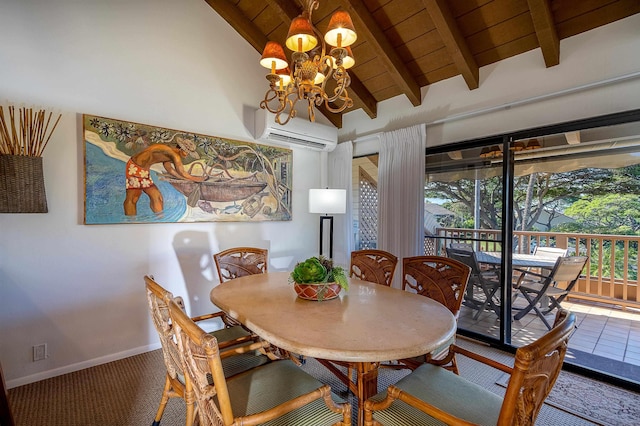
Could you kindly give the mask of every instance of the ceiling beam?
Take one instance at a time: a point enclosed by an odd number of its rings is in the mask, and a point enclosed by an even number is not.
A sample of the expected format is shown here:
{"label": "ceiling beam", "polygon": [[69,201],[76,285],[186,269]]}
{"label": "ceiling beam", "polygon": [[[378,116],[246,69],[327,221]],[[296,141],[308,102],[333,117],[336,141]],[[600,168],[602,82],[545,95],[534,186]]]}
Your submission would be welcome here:
{"label": "ceiling beam", "polygon": [[[377,101],[369,91],[353,72],[349,73],[351,81],[350,86],[351,90],[348,91],[355,103],[360,104],[362,108],[369,117],[373,119],[377,117]],[[289,0],[265,0],[265,2],[281,19],[288,27],[294,18],[301,14],[302,10]],[[349,113],[349,110],[344,111]]]}
{"label": "ceiling beam", "polygon": [[537,38],[543,55],[546,67],[551,67],[559,64],[560,50],[559,43],[559,39],[548,0],[527,0]]}
{"label": "ceiling beam", "polygon": [[393,79],[414,106],[418,106],[422,103],[420,87],[407,68],[373,17],[364,4],[362,0],[339,0],[338,3],[346,10],[350,13],[359,38],[362,37],[373,49],[376,55],[382,62],[385,68],[390,74]]}
{"label": "ceiling beam", "polygon": [[457,24],[445,0],[423,0],[423,3],[429,14],[445,46],[458,70],[471,90],[475,89],[479,87],[479,68],[470,50],[468,45]]}

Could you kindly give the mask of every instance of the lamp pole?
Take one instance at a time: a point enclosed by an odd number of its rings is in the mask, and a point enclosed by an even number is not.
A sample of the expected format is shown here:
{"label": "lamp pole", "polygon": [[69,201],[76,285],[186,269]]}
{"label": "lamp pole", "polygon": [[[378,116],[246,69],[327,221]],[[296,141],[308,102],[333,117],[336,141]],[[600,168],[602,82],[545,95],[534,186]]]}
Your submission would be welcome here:
{"label": "lamp pole", "polygon": [[323,255],[324,241],[324,229],[325,221],[329,219],[329,258],[333,258],[333,233],[334,217],[330,214],[344,214],[346,211],[346,189],[309,189],[309,213],[320,213],[319,242],[319,255]]}

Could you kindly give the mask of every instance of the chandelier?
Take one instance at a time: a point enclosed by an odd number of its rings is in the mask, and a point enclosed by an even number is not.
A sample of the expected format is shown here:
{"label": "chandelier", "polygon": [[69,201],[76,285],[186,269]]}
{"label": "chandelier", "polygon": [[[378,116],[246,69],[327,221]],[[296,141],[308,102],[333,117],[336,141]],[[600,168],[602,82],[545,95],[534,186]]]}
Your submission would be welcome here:
{"label": "chandelier", "polygon": [[318,8],[320,0],[307,0],[305,10],[291,22],[285,45],[292,51],[290,64],[287,60],[282,45],[270,40],[265,47],[260,64],[271,71],[266,77],[269,82],[269,88],[266,93],[264,100],[260,102],[260,107],[274,114],[276,122],[284,126],[296,113],[295,104],[299,101],[307,100],[309,121],[315,121],[314,105],[320,107],[323,103],[327,110],[333,113],[339,113],[354,105],[347,90],[350,84],[350,76],[346,70],[356,64],[350,47],[356,40],[357,36],[350,15],[345,11],[336,11],[331,17],[325,37],[313,26],[311,19],[312,11]]}

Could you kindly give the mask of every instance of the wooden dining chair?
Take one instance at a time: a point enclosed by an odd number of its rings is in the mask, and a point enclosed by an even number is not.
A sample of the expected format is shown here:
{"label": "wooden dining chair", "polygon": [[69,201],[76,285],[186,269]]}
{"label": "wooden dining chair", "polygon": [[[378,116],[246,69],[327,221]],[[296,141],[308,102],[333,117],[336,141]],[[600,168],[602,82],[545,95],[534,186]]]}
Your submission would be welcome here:
{"label": "wooden dining chair", "polygon": [[553,329],[532,343],[517,349],[513,368],[454,345],[452,349],[459,354],[507,373],[510,377],[504,398],[461,376],[431,364],[424,364],[384,391],[366,401],[364,407],[364,426],[445,424],[454,425],[491,425],[510,426],[514,425],[533,426],[544,401],[553,387],[560,373],[570,337],[575,328],[575,314],[560,309],[556,317]]}
{"label": "wooden dining chair", "polygon": [[221,283],[240,277],[256,274],[266,273],[268,270],[268,250],[259,248],[249,247],[235,247],[220,252],[213,255],[219,279]]}
{"label": "wooden dining chair", "polygon": [[386,251],[373,249],[352,251],[350,259],[350,276],[358,278],[362,280],[372,282],[390,287],[392,283],[398,259],[396,256]]}
{"label": "wooden dining chair", "polygon": [[[185,391],[184,373],[174,332],[173,324],[170,318],[167,300],[174,300],[173,295],[149,276],[144,276],[145,281],[148,304],[152,320],[160,339],[166,371],[166,378],[161,401],[152,425],[155,426],[159,425],[168,401],[171,397],[179,397],[185,400],[187,407],[186,426],[193,425],[194,415],[193,396]],[[223,366],[225,375],[232,376],[241,372],[269,362],[269,357],[255,351],[264,346],[263,342],[256,345],[256,338],[240,326],[234,326],[215,331],[211,333],[220,343],[221,348],[237,356],[231,357],[226,357]],[[195,321],[202,321],[222,316],[221,312],[191,318]],[[182,299],[178,297],[175,301],[184,309]]]}
{"label": "wooden dining chair", "polygon": [[[402,289],[428,297],[446,306],[457,319],[470,277],[471,269],[468,265],[451,258],[439,256],[416,256],[403,258],[402,283]],[[418,357],[398,361],[411,369],[415,369],[425,362],[433,362],[439,365],[444,366],[457,374],[458,370],[455,355],[449,348],[453,341],[428,354]]]}
{"label": "wooden dining chair", "polygon": [[[466,249],[448,247],[446,249],[447,257],[458,261],[465,264],[471,268],[470,287],[465,296],[464,304],[478,311],[473,317],[474,320],[478,318],[481,313],[488,309],[492,310],[500,318],[500,309],[499,302],[493,298],[498,298],[500,286],[500,275],[498,270],[494,268],[486,270],[482,270],[477,260],[475,251]],[[483,298],[481,299],[475,297],[474,288],[480,288]]]}
{"label": "wooden dining chair", "polygon": [[[528,305],[522,308],[513,307],[513,309],[518,311],[514,316],[514,320],[520,320],[533,309],[548,329],[552,327],[544,316],[556,309],[561,309],[561,303],[566,297],[576,284],[588,259],[588,256],[568,256],[558,258],[551,272],[547,275],[538,273],[531,271],[523,272],[514,285],[514,290],[518,291],[524,296],[528,303]],[[543,298],[548,298],[549,304],[544,308],[540,308],[538,305]],[[563,287],[559,286],[559,283],[566,283]]]}
{"label": "wooden dining chair", "polygon": [[[386,251],[374,249],[365,249],[351,252],[349,273],[350,277],[354,277],[362,280],[391,287],[398,259],[396,256]],[[330,371],[349,388],[355,395],[357,392],[357,386],[353,379],[356,372],[356,365],[353,363],[341,361],[318,359],[316,360]],[[341,370],[335,366],[346,367],[346,373]]]}
{"label": "wooden dining chair", "polygon": [[305,372],[289,360],[279,360],[255,368],[229,378],[225,378],[220,350],[216,338],[207,333],[188,317],[174,301],[169,301],[169,310],[176,332],[182,362],[185,367],[186,388],[192,392],[198,407],[197,413],[201,426],[274,424],[281,425],[328,425],[345,426],[351,424],[351,405],[333,394],[330,387],[323,384]]}

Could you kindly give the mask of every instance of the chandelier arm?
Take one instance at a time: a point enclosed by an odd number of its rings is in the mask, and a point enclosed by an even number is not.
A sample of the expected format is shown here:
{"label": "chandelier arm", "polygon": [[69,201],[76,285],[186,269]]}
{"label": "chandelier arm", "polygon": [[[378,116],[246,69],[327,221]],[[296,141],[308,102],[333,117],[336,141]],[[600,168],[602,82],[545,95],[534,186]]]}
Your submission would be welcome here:
{"label": "chandelier arm", "polygon": [[[340,107],[334,108],[332,107],[328,99],[325,99],[325,106],[327,110],[333,113],[338,113],[343,111],[353,106],[353,100],[350,98],[348,96],[346,89],[344,90],[345,96],[343,96],[339,97],[339,101],[344,102]],[[338,102],[334,101],[333,101],[334,104]]]}
{"label": "chandelier arm", "polygon": [[323,85],[323,90],[325,93],[325,98],[329,102],[333,102],[340,99],[348,100],[352,102],[348,95],[347,88],[350,84],[350,77],[348,73],[344,69],[342,66],[339,66],[334,74],[334,79],[336,82],[336,86],[333,90],[333,96],[329,96],[326,92],[326,87],[327,86]]}
{"label": "chandelier arm", "polygon": [[[267,110],[272,113],[276,114],[281,112],[286,106],[283,98],[281,98],[277,90],[269,89],[265,94],[265,99],[260,102],[260,107]],[[271,105],[275,99],[279,99],[279,103],[277,108],[273,108]]]}
{"label": "chandelier arm", "polygon": [[[281,98],[282,108],[276,113],[275,118],[276,122],[281,125],[288,124],[289,120],[297,115],[297,111],[294,107],[298,99],[298,98],[292,95],[295,95],[295,92],[289,92]],[[284,114],[286,115],[286,118],[283,122],[280,117]],[[293,97],[293,100],[289,98]]]}

